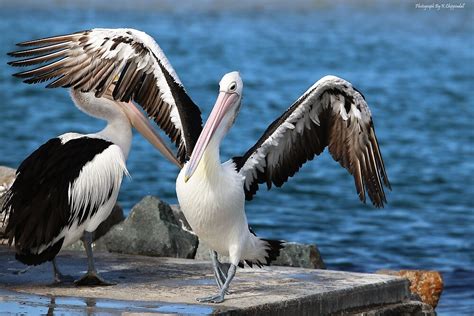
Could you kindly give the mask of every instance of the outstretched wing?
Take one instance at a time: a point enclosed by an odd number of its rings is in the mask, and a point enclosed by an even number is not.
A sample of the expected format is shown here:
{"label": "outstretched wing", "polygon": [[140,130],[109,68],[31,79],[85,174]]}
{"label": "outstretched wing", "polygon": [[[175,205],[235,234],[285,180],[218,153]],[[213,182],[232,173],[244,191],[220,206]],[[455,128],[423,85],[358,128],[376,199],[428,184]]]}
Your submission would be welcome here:
{"label": "outstretched wing", "polygon": [[237,169],[245,178],[244,187],[247,200],[251,200],[261,183],[266,183],[269,189],[273,184],[279,187],[295,174],[304,163],[318,155],[327,147],[333,158],[337,161],[354,176],[355,184],[359,197],[364,203],[366,192],[376,207],[383,207],[386,200],[383,184],[390,189],[390,186],[377,140],[370,111],[363,95],[348,82],[340,78],[332,76],[326,76],[318,81],[281,116],[270,125],[256,144],[241,157],[233,157]]}
{"label": "outstretched wing", "polygon": [[30,70],[16,73],[16,77],[24,78],[26,83],[49,82],[47,88],[62,87],[69,87],[86,92],[94,91],[97,97],[101,97],[113,82],[117,83],[112,93],[115,100],[126,101],[132,100],[139,104],[159,125],[178,147],[178,159],[183,163],[191,154],[195,143],[202,129],[201,113],[199,109],[187,94],[180,80],[161,49],[153,39],[145,33],[134,29],[92,29],[71,34],[46,38],[19,43],[18,46],[35,46],[29,49],[8,53],[12,57],[27,58],[10,62],[12,66],[40,66]]}

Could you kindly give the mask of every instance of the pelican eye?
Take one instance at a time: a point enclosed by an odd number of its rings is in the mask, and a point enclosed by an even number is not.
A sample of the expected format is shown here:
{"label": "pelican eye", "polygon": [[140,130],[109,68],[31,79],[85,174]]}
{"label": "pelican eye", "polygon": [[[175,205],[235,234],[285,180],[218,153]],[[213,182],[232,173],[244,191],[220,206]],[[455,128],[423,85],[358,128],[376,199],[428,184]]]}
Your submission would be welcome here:
{"label": "pelican eye", "polygon": [[235,91],[236,89],[236,83],[235,82],[231,83],[231,85],[229,86],[229,90],[231,91]]}

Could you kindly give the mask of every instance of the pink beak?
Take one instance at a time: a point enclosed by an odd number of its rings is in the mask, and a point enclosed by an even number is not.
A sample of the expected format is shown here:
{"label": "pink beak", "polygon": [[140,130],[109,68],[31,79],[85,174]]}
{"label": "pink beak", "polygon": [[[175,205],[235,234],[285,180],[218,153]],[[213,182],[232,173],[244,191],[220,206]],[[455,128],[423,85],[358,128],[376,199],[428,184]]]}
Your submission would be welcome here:
{"label": "pink beak", "polygon": [[212,111],[201,133],[195,146],[187,167],[185,174],[185,183],[189,180],[196,170],[211,140],[222,121],[225,115],[239,97],[236,93],[220,92]]}
{"label": "pink beak", "polygon": [[182,166],[173,153],[167,146],[152,126],[149,121],[137,108],[132,102],[123,102],[115,101],[121,108],[129,119],[131,123],[137,130],[140,133],[156,148],[162,153],[164,157],[177,166],[181,169]]}

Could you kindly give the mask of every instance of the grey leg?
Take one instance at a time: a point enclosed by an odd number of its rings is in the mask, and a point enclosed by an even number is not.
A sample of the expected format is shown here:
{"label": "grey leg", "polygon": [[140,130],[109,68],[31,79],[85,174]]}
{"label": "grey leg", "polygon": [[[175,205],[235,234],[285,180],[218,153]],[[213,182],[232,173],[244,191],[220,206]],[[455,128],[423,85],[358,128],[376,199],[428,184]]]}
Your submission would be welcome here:
{"label": "grey leg", "polygon": [[230,284],[232,280],[235,275],[237,267],[235,265],[231,264],[227,274],[227,277],[225,282],[220,290],[219,294],[217,295],[206,297],[201,298],[197,298],[197,302],[201,302],[220,303],[224,301],[225,294],[228,289]]}
{"label": "grey leg", "polygon": [[[227,263],[223,263],[219,262],[217,252],[210,250],[210,254],[212,261],[215,279],[219,289],[222,289],[226,279],[226,276],[228,272],[230,266],[231,265]],[[230,294],[227,291],[226,294]]]}
{"label": "grey leg", "polygon": [[77,279],[74,283],[79,286],[100,286],[115,285],[114,283],[110,283],[106,281],[100,277],[96,270],[91,246],[93,238],[93,233],[85,231],[83,236],[81,239],[83,242],[86,252],[88,260],[88,269],[87,273],[78,280]]}
{"label": "grey leg", "polygon": [[56,260],[55,257],[52,261],[53,269],[53,283],[55,284],[59,284],[67,282],[71,282],[74,280],[72,276],[68,275],[65,275],[61,273],[57,266]]}

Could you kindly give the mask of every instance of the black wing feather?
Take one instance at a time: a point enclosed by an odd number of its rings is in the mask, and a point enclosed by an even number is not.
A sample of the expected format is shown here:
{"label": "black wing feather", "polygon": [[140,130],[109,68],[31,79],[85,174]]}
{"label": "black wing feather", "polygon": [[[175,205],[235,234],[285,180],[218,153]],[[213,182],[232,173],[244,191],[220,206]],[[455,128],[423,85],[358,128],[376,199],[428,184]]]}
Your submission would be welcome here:
{"label": "black wing feather", "polygon": [[[242,156],[233,158],[237,171],[245,176],[244,190],[247,200],[251,200],[258,189],[260,184],[267,183],[267,187],[271,189],[272,184],[280,187],[292,176],[298,171],[303,164],[323,152],[326,147],[336,161],[353,175],[357,192],[361,201],[365,202],[365,191],[376,207],[383,207],[386,202],[386,198],[383,186],[390,187],[382,157],[377,140],[371,114],[362,94],[352,87],[350,83],[337,77],[329,76],[323,78],[314,85],[286,111],[269,126],[257,143]],[[286,145],[289,141],[289,151]]]}

